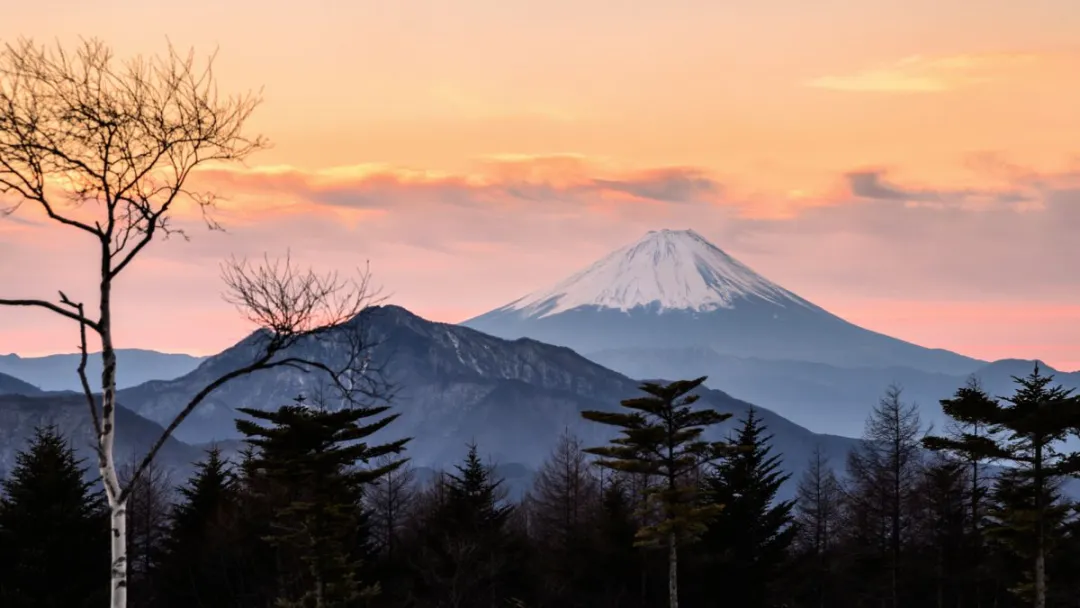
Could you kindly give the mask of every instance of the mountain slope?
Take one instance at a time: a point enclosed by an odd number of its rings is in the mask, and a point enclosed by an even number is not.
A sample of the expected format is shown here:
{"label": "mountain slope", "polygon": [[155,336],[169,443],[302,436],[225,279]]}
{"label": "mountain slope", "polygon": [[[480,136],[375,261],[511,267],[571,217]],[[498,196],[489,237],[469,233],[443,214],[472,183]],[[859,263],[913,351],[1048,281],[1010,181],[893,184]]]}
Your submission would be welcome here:
{"label": "mountain slope", "polygon": [[[682,374],[688,376],[708,375],[710,386],[719,387],[733,396],[771,409],[780,415],[815,432],[826,432],[855,437],[861,435],[866,417],[891,383],[903,388],[903,399],[918,403],[923,422],[939,428],[946,422],[938,401],[950,396],[967,382],[968,375],[935,373],[906,367],[871,368],[854,369],[801,361],[774,361],[721,355],[708,347],[659,349],[616,349],[587,354],[589,358],[609,368],[636,378]],[[980,367],[973,372],[989,393],[996,396],[1011,395],[1015,388],[1011,376],[1025,376],[1033,370],[1034,361],[999,361]],[[1080,373],[1063,373],[1043,365],[1044,370],[1055,375],[1055,381],[1067,387],[1080,389]]]}
{"label": "mountain slope", "polygon": [[42,390],[30,384],[12,376],[0,373],[0,395],[12,394],[23,395],[31,395],[40,394]]}
{"label": "mountain slope", "polygon": [[[77,371],[80,354],[60,354],[37,357],[21,357],[14,354],[0,355],[0,373],[12,375],[47,391],[82,390]],[[174,354],[138,349],[118,349],[117,354],[117,382],[119,388],[131,387],[151,380],[175,378],[194,370],[203,359],[184,354]],[[88,357],[87,373],[90,378],[100,378],[102,367],[100,353],[93,353]]]}
{"label": "mountain slope", "polygon": [[[79,457],[87,460],[83,465],[96,472],[96,457],[92,448],[94,437],[86,400],[83,395],[71,393],[43,393],[36,396],[14,395],[0,395],[0,477],[13,466],[16,453],[26,447],[37,427],[53,424],[70,440]],[[118,460],[122,465],[131,462],[135,457],[144,455],[163,430],[161,426],[139,416],[124,406],[117,409],[117,434],[115,452]],[[164,468],[173,470],[180,476],[188,474],[192,463],[203,457],[202,451],[174,439],[168,439],[159,454],[158,461]]]}
{"label": "mountain slope", "polygon": [[779,360],[801,360],[848,367],[875,367],[898,366],[954,374],[970,373],[984,362],[943,350],[922,347],[853,325],[757,274],[691,230],[651,232],[637,242],[616,251],[552,287],[543,289],[461,324],[507,339],[527,337],[572,348],[583,353],[614,349],[707,347],[723,355]]}
{"label": "mountain slope", "polygon": [[[402,415],[378,437],[383,440],[406,436],[416,438],[408,452],[417,465],[439,468],[463,456],[466,442],[477,441],[482,451],[497,461],[535,467],[548,455],[561,431],[570,428],[592,446],[609,440],[611,429],[582,420],[580,412],[587,409],[613,410],[620,400],[638,395],[638,382],[587,360],[569,349],[527,340],[506,341],[463,327],[426,321],[395,305],[369,309],[353,322],[362,323],[375,344],[371,358],[384,366],[398,390],[393,400],[393,411]],[[257,373],[229,384],[177,430],[180,438],[193,443],[237,437],[233,425],[236,407],[275,408],[299,394],[317,395],[319,388],[311,376],[286,367]],[[190,396],[216,375],[248,360],[252,354],[246,341],[210,359],[192,373],[172,381],[154,382],[120,392],[120,399],[146,417],[164,423]],[[854,440],[812,433],[766,410],[761,410],[792,470],[801,470],[814,444],[841,458]],[[723,411],[742,414],[751,405],[716,390],[702,390],[702,402]],[[315,348],[313,344],[299,344],[298,349]]]}

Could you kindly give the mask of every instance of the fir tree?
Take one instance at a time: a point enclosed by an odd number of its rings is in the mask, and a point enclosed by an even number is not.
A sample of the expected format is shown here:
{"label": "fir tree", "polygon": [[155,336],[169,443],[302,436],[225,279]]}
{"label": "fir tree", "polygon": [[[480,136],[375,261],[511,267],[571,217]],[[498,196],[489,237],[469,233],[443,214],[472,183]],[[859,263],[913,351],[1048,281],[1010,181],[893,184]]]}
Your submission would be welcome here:
{"label": "fir tree", "polygon": [[471,444],[463,464],[455,465],[456,474],[444,473],[437,483],[423,521],[417,564],[418,583],[416,589],[421,605],[454,606],[498,606],[510,601],[520,589],[518,551],[520,546],[508,526],[514,508],[506,502],[501,479],[494,478],[492,468],[484,464],[479,457],[476,444]]}
{"label": "fir tree", "polygon": [[37,429],[28,449],[17,454],[15,466],[9,478],[0,485],[0,575],[0,606],[7,608],[73,608],[98,606],[105,603],[109,594],[107,576],[110,566],[108,548],[108,517],[103,497],[91,489],[97,484],[86,479],[86,472],[67,441],[53,425]]}
{"label": "fir tree", "polygon": [[362,504],[364,487],[404,463],[401,459],[375,468],[359,468],[356,463],[367,463],[384,455],[401,453],[408,438],[373,447],[363,441],[393,421],[398,415],[389,415],[371,424],[361,425],[362,420],[385,413],[389,407],[350,408],[328,411],[307,407],[299,398],[295,403],[272,412],[243,408],[239,411],[255,419],[271,423],[268,427],[240,418],[235,426],[258,451],[249,468],[279,490],[284,500],[273,516],[268,541],[278,549],[286,564],[294,560],[300,572],[289,572],[296,580],[279,590],[279,605],[283,607],[302,606],[330,607],[347,606],[378,593],[378,584],[364,585],[358,579],[366,550],[366,518]]}
{"label": "fir tree", "polygon": [[239,578],[234,529],[239,517],[239,498],[236,480],[217,447],[207,450],[206,459],[196,464],[196,472],[179,491],[181,499],[172,510],[163,552],[155,576],[158,600],[162,607],[213,606],[232,606],[239,598],[239,590],[233,586]]}
{"label": "fir tree", "polygon": [[1080,398],[1060,386],[1051,386],[1053,376],[1042,375],[1036,362],[1033,372],[1025,378],[1013,377],[1017,389],[1014,395],[1003,399],[1005,403],[975,397],[950,401],[945,412],[954,419],[966,424],[979,424],[989,428],[991,434],[982,436],[964,435],[958,438],[927,437],[924,444],[930,449],[969,454],[972,458],[1004,460],[1015,465],[1015,481],[1029,484],[1031,501],[1027,516],[1018,521],[1005,518],[1004,525],[1011,525],[1031,536],[1032,543],[1024,549],[1029,552],[1032,596],[1035,608],[1045,608],[1047,595],[1046,562],[1048,524],[1051,518],[1052,505],[1047,502],[1048,492],[1061,478],[1080,473],[1080,453],[1059,451],[1061,443],[1080,428]]}
{"label": "fir tree", "polygon": [[969,581],[976,604],[983,594],[982,589],[985,577],[983,563],[986,553],[984,534],[985,504],[990,487],[989,481],[990,477],[986,472],[988,453],[984,447],[986,441],[994,441],[996,434],[994,427],[986,422],[979,413],[995,407],[995,402],[981,387],[977,379],[973,377],[950,398],[939,401],[942,408],[953,423],[945,441],[936,437],[925,437],[923,443],[929,449],[950,454],[966,466],[967,470],[965,477],[969,486],[966,493],[967,507],[966,521],[968,526],[964,564],[964,571],[959,575]]}
{"label": "fir tree", "polygon": [[709,505],[723,505],[723,510],[711,521],[702,537],[702,549],[709,557],[711,573],[708,578],[717,596],[727,588],[741,588],[741,606],[748,608],[764,608],[768,605],[770,588],[780,573],[796,531],[792,524],[794,501],[776,501],[777,491],[790,476],[781,472],[781,456],[772,453],[771,440],[754,409],[750,409],[732,443],[743,448],[713,466],[702,482],[702,500]]}
{"label": "fir tree", "polygon": [[639,388],[650,396],[623,400],[620,405],[632,411],[628,413],[588,411],[582,413],[584,419],[621,428],[621,436],[613,439],[610,446],[591,448],[585,451],[599,456],[598,465],[639,475],[659,477],[661,484],[650,489],[650,502],[660,510],[659,521],[642,527],[637,534],[640,546],[666,546],[668,553],[668,594],[670,608],[678,608],[678,545],[696,539],[705,529],[706,522],[722,510],[722,505],[714,504],[702,505],[697,503],[693,484],[688,483],[688,476],[696,472],[703,463],[713,462],[729,452],[730,446],[725,442],[711,442],[700,439],[705,428],[727,420],[731,416],[711,409],[696,410],[691,407],[700,396],[690,393],[705,381],[706,376],[693,380],[679,381],[666,385],[645,382]]}

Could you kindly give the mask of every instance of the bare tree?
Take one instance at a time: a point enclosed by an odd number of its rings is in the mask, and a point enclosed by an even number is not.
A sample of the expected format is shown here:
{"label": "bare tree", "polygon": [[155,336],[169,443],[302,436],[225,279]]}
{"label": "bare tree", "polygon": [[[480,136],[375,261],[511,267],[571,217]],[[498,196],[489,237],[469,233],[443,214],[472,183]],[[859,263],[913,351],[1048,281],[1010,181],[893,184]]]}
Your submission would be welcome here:
{"label": "bare tree", "polygon": [[[376,532],[380,549],[391,561],[395,556],[394,550],[398,544],[414,507],[414,500],[418,494],[415,469],[406,461],[402,466],[397,467],[372,484],[365,494],[365,502],[372,515],[372,522]],[[393,455],[387,455],[379,459],[376,466],[381,467],[389,465],[398,459]]]}
{"label": "bare tree", "polygon": [[584,544],[589,537],[599,501],[599,480],[581,441],[567,429],[561,435],[555,448],[539,470],[526,503],[530,517],[530,531],[540,545],[545,548],[544,572],[547,580],[543,586],[549,597],[566,600],[586,570]]}
{"label": "bare tree", "polygon": [[917,503],[918,485],[922,478],[923,465],[920,439],[923,431],[916,404],[901,401],[902,389],[896,385],[891,385],[867,419],[863,438],[858,447],[848,454],[848,474],[852,488],[845,488],[845,499],[858,516],[876,522],[880,536],[874,541],[888,565],[889,576],[887,605],[895,608],[900,605],[902,554],[910,546]]}
{"label": "bare tree", "polygon": [[[230,298],[260,330],[253,360],[213,380],[189,400],[124,483],[119,478],[114,454],[117,362],[114,343],[113,288],[120,275],[155,239],[186,235],[170,222],[180,204],[193,203],[211,229],[221,228],[213,217],[215,195],[188,187],[191,172],[209,163],[238,162],[267,145],[263,138],[246,136],[243,126],[260,101],[257,96],[219,97],[210,59],[203,68],[196,67],[193,52],[181,57],[171,46],[165,57],[117,62],[102,41],[85,41],[72,53],[24,40],[0,48],[0,195],[13,203],[0,211],[8,215],[26,207],[89,238],[96,251],[97,311],[61,291],[55,300],[24,297],[0,299],[0,305],[39,308],[59,315],[77,324],[82,353],[78,371],[94,425],[99,470],[110,508],[112,534],[111,607],[127,608],[127,503],[132,490],[170,434],[209,394],[226,383],[257,370],[283,366],[325,373],[349,402],[371,394],[371,386],[356,380],[371,375],[359,326],[348,322],[371,303],[366,272],[355,282],[299,270],[288,260],[254,267],[234,259],[223,268]],[[288,348],[306,339],[324,342],[328,347],[311,352],[334,352],[341,365],[289,356]],[[92,389],[86,371],[89,336],[99,339],[103,367],[98,398]],[[355,332],[334,331],[346,325]]]}
{"label": "bare tree", "polygon": [[795,514],[798,545],[804,553],[813,559],[815,572],[815,595],[819,606],[823,607],[829,604],[826,599],[831,566],[830,562],[832,550],[835,544],[842,497],[840,484],[826,456],[822,454],[820,446],[815,446],[808,466],[798,484]]}

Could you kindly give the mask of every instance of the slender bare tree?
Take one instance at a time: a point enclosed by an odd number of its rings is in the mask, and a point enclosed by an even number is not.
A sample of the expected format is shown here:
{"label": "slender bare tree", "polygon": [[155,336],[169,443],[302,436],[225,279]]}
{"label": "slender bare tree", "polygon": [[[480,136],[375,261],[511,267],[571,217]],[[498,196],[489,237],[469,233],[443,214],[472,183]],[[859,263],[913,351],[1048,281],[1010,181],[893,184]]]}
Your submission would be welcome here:
{"label": "slender bare tree", "polygon": [[[286,366],[326,374],[348,402],[371,398],[374,384],[363,380],[373,375],[360,325],[352,320],[372,302],[366,271],[352,281],[299,269],[288,259],[259,266],[232,259],[223,269],[230,299],[258,328],[252,360],[216,378],[191,398],[125,481],[119,478],[115,456],[117,372],[113,287],[120,276],[153,241],[175,235],[188,237],[170,221],[185,203],[199,209],[208,227],[216,230],[214,194],[189,187],[189,177],[200,166],[241,161],[267,144],[263,138],[246,136],[243,125],[261,100],[255,95],[219,97],[210,57],[204,68],[196,66],[194,54],[180,55],[171,47],[163,57],[118,62],[105,44],[96,40],[84,41],[72,52],[23,39],[0,48],[0,205],[0,214],[32,212],[88,237],[95,251],[96,309],[60,290],[58,299],[0,298],[0,305],[46,309],[77,324],[82,353],[78,372],[94,425],[99,471],[110,507],[112,532],[111,607],[126,608],[128,587],[127,504],[132,491],[168,437],[209,394],[231,380],[262,369]],[[86,365],[90,337],[99,340],[103,367],[98,395],[87,378]],[[302,341],[320,341],[320,361],[293,356],[291,347]]]}

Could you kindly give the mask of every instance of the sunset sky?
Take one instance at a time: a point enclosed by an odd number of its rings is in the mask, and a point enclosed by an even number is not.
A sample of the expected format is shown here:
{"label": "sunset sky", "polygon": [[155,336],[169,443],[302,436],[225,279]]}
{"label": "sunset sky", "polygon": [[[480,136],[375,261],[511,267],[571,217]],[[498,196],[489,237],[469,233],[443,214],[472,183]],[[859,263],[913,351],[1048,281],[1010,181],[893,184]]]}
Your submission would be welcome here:
{"label": "sunset sky", "polygon": [[[46,42],[94,35],[111,45],[120,57],[165,52],[168,43],[206,55],[218,48],[217,78],[225,93],[261,88],[264,101],[248,125],[274,143],[242,167],[202,173],[195,178],[228,198],[219,216],[229,233],[192,232],[192,240],[157,243],[122,280],[117,298],[118,346],[210,355],[249,331],[221,296],[218,264],[227,257],[291,254],[306,265],[346,271],[370,262],[375,281],[395,303],[433,320],[458,322],[548,285],[654,228],[692,228],[770,279],[857,324],[914,342],[983,358],[1040,358],[1061,369],[1080,369],[1080,5],[1076,0],[533,0],[83,1],[37,0],[4,7],[0,42],[27,36]],[[0,220],[0,295],[53,298],[58,289],[92,302],[93,245],[77,232],[49,227],[28,211]],[[0,309],[0,351],[31,355],[75,350],[73,325],[34,310]]]}

